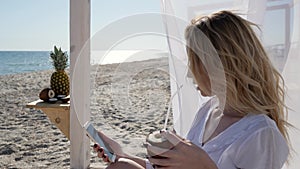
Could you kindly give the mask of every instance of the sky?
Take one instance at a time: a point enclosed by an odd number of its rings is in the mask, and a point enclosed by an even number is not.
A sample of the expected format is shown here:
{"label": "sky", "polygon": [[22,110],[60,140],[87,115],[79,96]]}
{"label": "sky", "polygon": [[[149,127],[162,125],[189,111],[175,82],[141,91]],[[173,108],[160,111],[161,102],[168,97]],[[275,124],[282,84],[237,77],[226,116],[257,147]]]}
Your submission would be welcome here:
{"label": "sky", "polygon": [[[1,0],[0,11],[0,50],[36,50],[47,51],[52,50],[54,45],[61,46],[64,50],[69,50],[69,0]],[[91,0],[91,36],[95,35],[100,30],[107,25],[121,18],[135,14],[151,12],[160,12],[160,0]],[[274,32],[268,30],[268,36],[276,38],[275,42],[267,41],[267,43],[276,43],[282,41],[282,37],[274,36]],[[215,2],[218,0],[202,0],[201,3],[210,2]],[[282,30],[282,23],[277,22],[278,28]],[[272,27],[268,29],[275,30]]]}
{"label": "sky", "polygon": [[[1,0],[0,11],[0,50],[44,50],[48,51],[53,49],[53,45],[57,45],[65,49],[69,49],[69,0]],[[91,0],[91,36],[100,29],[114,20],[133,14],[147,12],[160,12],[160,0],[130,0],[130,2],[123,0]]]}
{"label": "sky", "polygon": [[69,10],[67,1],[53,0],[28,0],[24,1],[12,0],[1,0],[0,13],[0,22],[1,26],[0,33],[0,50],[47,50],[52,47],[53,44],[57,44],[66,48],[68,45],[67,39],[69,38],[68,33],[68,16]]}

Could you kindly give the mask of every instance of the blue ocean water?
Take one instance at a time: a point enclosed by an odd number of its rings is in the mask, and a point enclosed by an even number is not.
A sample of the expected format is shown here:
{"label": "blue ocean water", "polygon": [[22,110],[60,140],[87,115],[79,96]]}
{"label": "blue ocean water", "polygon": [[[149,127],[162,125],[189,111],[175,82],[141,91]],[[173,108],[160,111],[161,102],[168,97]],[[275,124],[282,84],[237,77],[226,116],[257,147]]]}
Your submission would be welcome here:
{"label": "blue ocean water", "polygon": [[[0,51],[0,75],[14,74],[19,73],[29,72],[54,69],[51,62],[50,55],[50,51]],[[124,62],[138,61],[142,60],[153,59],[164,57],[168,57],[168,53],[164,51],[156,50],[112,50],[106,55],[104,59],[100,62],[101,59],[107,51],[91,51],[91,64],[108,64]],[[70,57],[68,60],[68,65],[70,65]]]}
{"label": "blue ocean water", "polygon": [[53,69],[50,59],[50,51],[0,51],[0,75],[15,74],[17,73],[30,72],[36,71]]}

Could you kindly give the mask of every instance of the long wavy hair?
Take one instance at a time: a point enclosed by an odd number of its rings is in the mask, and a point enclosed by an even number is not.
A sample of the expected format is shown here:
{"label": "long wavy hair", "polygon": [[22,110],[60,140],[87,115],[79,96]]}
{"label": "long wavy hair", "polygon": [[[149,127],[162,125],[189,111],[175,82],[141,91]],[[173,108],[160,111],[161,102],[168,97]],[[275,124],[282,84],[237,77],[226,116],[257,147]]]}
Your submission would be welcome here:
{"label": "long wavy hair", "polygon": [[204,16],[194,19],[190,25],[186,28],[185,36],[187,43],[187,51],[189,59],[189,66],[197,82],[200,67],[204,65],[199,58],[204,57],[208,60],[209,55],[201,56],[201,54],[194,52],[203,50],[200,44],[206,42],[199,42],[204,40],[200,33],[195,33],[195,28],[201,31],[207,37],[214,48],[223,66],[226,80],[226,105],[243,116],[249,113],[265,114],[275,121],[277,126],[284,137],[288,140],[287,125],[287,108],[284,102],[285,89],[284,86],[284,81],[282,77],[272,64],[267,54],[252,27],[258,28],[258,26],[229,11],[221,11],[208,16]]}

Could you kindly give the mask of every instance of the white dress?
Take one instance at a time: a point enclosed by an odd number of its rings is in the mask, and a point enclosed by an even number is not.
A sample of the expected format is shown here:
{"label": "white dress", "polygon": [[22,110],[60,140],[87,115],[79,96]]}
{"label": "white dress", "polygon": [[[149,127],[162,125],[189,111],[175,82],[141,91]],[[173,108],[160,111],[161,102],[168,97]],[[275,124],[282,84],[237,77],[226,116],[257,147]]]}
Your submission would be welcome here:
{"label": "white dress", "polygon": [[280,169],[287,159],[289,149],[285,140],[281,133],[279,131],[274,121],[267,116],[262,114],[259,115],[249,114],[233,124],[214,138],[210,140],[203,145],[202,143],[205,125],[210,114],[215,107],[215,105],[213,98],[201,107],[195,118],[192,126],[188,134],[187,138],[192,142],[206,151],[211,158],[217,165],[219,169],[235,169],[239,168],[246,169]]}

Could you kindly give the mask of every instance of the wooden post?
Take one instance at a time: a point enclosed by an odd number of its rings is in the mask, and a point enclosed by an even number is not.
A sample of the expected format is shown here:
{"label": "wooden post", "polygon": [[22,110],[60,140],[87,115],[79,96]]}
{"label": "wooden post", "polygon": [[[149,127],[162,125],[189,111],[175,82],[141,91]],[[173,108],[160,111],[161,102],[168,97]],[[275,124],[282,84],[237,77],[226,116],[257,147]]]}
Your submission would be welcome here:
{"label": "wooden post", "polygon": [[90,163],[90,142],[84,133],[84,131],[80,123],[82,124],[90,119],[90,51],[90,41],[89,43],[90,35],[90,0],[70,0],[70,52],[71,88],[71,98],[70,105],[71,103],[70,119],[70,140],[71,144],[70,151],[70,158],[71,168],[88,168]]}

